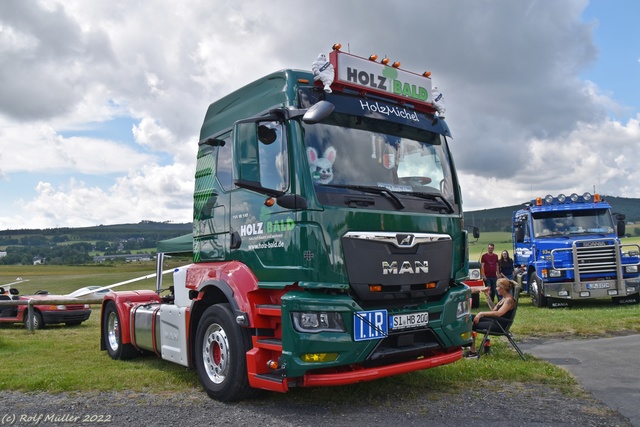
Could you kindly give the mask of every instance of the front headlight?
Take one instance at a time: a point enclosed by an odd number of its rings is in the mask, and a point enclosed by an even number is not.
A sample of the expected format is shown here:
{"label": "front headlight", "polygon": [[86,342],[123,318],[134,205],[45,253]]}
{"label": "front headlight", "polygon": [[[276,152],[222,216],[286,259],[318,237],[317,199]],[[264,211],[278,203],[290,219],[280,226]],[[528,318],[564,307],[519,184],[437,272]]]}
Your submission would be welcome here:
{"label": "front headlight", "polygon": [[630,273],[637,273],[638,271],[638,266],[636,265],[632,265],[630,266],[626,266],[625,268],[625,272]]}
{"label": "front headlight", "polygon": [[465,300],[458,303],[456,317],[459,318],[470,314],[470,307],[469,300]]}
{"label": "front headlight", "polygon": [[472,269],[470,270],[469,271],[469,278],[472,280],[479,280],[481,275],[480,274],[480,270],[478,269]]}
{"label": "front headlight", "polygon": [[550,271],[549,269],[549,277],[561,277],[561,273],[562,274],[560,270],[551,269]]}
{"label": "front headlight", "polygon": [[337,312],[292,312],[291,314],[294,327],[297,332],[311,333],[328,332],[347,332],[341,315]]}

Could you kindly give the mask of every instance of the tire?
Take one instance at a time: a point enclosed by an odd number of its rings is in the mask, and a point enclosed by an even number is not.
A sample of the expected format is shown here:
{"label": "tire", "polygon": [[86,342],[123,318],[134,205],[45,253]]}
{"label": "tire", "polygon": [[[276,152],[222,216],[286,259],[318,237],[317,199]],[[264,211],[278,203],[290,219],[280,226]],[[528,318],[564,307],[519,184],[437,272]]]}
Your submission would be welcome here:
{"label": "tire", "polygon": [[248,331],[237,324],[229,304],[217,304],[206,309],[199,322],[195,339],[195,364],[199,379],[204,389],[211,398],[224,402],[229,402],[246,398],[254,394],[254,390],[249,386],[246,359],[246,353],[251,347],[251,340]]}
{"label": "tire", "polygon": [[[39,311],[34,309],[33,311],[34,315],[34,330],[38,329],[42,329],[44,327],[44,323],[43,318],[40,312]],[[25,310],[24,316],[24,325],[26,329],[29,329],[29,321],[28,310]]]}
{"label": "tire", "polygon": [[109,301],[105,306],[103,318],[103,338],[105,341],[105,345],[107,352],[112,359],[119,360],[126,360],[134,358],[140,354],[132,344],[122,344],[121,327],[121,321],[115,304],[113,301]]}
{"label": "tire", "polygon": [[531,297],[532,302],[535,307],[541,308],[547,306],[547,300],[544,294],[543,287],[543,283],[542,281],[535,272],[531,274],[529,286],[529,293]]}
{"label": "tire", "polygon": [[471,299],[472,300],[471,304],[471,308],[475,309],[479,307],[479,294],[475,293],[477,294],[472,294]]}

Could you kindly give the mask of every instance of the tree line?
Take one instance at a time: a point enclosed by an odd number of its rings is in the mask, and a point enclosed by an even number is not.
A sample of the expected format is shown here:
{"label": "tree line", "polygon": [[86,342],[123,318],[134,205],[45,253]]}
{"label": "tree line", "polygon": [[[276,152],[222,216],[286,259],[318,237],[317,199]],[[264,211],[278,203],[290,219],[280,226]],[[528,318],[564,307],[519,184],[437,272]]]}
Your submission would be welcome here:
{"label": "tree line", "polygon": [[190,223],[183,224],[163,223],[144,221],[138,224],[126,224],[110,226],[101,226],[81,228],[6,230],[0,232],[0,252],[5,252],[5,256],[0,257],[0,265],[31,264],[37,259],[47,264],[85,264],[94,262],[91,252],[107,255],[125,255],[156,248],[158,241],[176,237],[191,232],[192,228]]}

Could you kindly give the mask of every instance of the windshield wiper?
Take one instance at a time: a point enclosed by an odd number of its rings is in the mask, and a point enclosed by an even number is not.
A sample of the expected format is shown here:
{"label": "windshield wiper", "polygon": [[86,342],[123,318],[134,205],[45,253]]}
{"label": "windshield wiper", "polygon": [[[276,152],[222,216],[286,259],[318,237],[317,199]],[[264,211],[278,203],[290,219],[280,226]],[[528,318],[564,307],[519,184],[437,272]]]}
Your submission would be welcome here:
{"label": "windshield wiper", "polygon": [[352,185],[326,184],[319,184],[322,186],[337,188],[349,189],[381,195],[387,198],[393,202],[397,209],[404,209],[405,206],[401,199],[392,191],[387,188],[379,186]]}
{"label": "windshield wiper", "polygon": [[403,194],[407,194],[425,199],[433,200],[438,201],[442,204],[446,206],[448,213],[453,213],[454,209],[448,200],[441,195],[432,193],[420,192],[403,192]]}

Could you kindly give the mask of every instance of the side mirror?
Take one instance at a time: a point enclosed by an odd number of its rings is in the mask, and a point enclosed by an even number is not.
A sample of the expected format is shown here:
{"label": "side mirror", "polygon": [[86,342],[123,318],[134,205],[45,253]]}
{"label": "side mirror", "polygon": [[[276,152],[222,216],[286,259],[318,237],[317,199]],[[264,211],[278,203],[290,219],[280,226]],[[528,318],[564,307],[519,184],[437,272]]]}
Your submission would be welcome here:
{"label": "side mirror", "polygon": [[515,239],[517,243],[521,243],[524,242],[524,227],[521,226],[523,225],[517,225],[515,229]]}
{"label": "side mirror", "polygon": [[625,235],[625,221],[626,217],[624,214],[620,213],[613,213],[613,215],[616,219],[617,236],[620,237],[624,237]]}
{"label": "side mirror", "polygon": [[476,239],[478,239],[480,236],[479,228],[475,226],[474,226],[472,230],[473,236]]}
{"label": "side mirror", "polygon": [[324,100],[322,100],[310,107],[304,115],[302,119],[305,123],[310,124],[315,124],[321,121],[327,117],[332,113],[335,108],[334,104]]}

